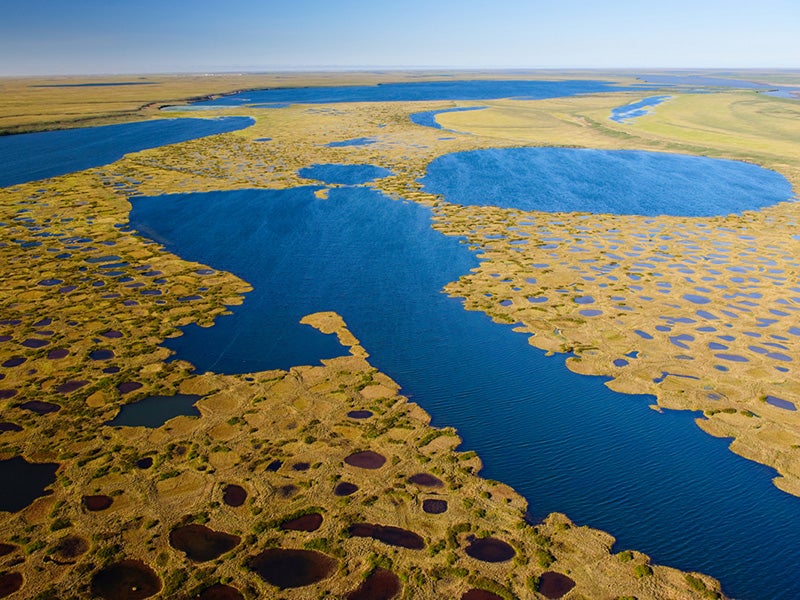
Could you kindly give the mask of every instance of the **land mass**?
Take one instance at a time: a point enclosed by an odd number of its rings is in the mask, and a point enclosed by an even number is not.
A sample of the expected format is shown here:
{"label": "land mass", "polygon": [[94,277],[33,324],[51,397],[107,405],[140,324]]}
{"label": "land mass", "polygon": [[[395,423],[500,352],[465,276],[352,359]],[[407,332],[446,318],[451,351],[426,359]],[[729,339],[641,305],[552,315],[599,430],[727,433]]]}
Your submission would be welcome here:
{"label": "land mass", "polygon": [[[797,413],[765,402],[768,396],[800,402],[792,370],[777,376],[768,357],[754,356],[747,365],[713,373],[707,341],[692,328],[691,361],[681,360],[679,373],[699,378],[660,376],[675,369],[674,345],[632,334],[662,314],[663,306],[629,297],[623,303],[633,311],[616,311],[611,291],[576,283],[575,260],[559,251],[559,265],[535,273],[538,288],[529,290],[530,264],[554,261],[543,237],[559,237],[578,245],[582,239],[680,230],[698,247],[690,252],[671,244],[676,262],[691,257],[699,278],[710,265],[701,260],[724,242],[728,256],[754,252],[764,264],[797,278],[796,205],[788,203],[740,216],[701,218],[537,215],[537,225],[525,225],[530,214],[507,209],[456,206],[422,190],[419,179],[432,159],[453,151],[537,144],[666,150],[749,160],[781,172],[798,188],[797,104],[748,92],[677,96],[631,126],[609,122],[609,109],[645,96],[637,92],[535,101],[481,101],[490,109],[438,115],[439,122],[456,134],[412,125],[409,113],[476,104],[444,101],[292,106],[261,111],[240,107],[203,111],[203,116],[251,115],[257,123],[248,129],[135,153],[105,167],[3,189],[0,217],[10,242],[0,247],[3,264],[2,382],[0,457],[60,465],[49,493],[17,512],[1,512],[2,585],[36,598],[117,597],[110,581],[121,573],[163,597],[212,597],[208,589],[233,588],[246,599],[280,592],[289,598],[353,595],[375,576],[407,597],[689,598],[721,596],[719,584],[709,577],[652,564],[643,553],[614,549],[612,537],[554,514],[536,525],[525,521],[526,501],[505,485],[479,478],[480,459],[471,452],[459,452],[456,431],[431,427],[423,410],[400,395],[397,384],[369,364],[367,353],[338,314],[310,314],[305,322],[340,339],[343,355],[322,364],[236,376],[194,373],[190,364],[170,358],[159,344],[189,322],[209,326],[249,291],[248,282],[177,257],[127,229],[128,195],[252,188],[284,188],[308,183],[297,170],[317,163],[376,164],[394,172],[374,185],[388,194],[431,206],[439,231],[463,237],[481,253],[481,266],[446,289],[500,322],[520,322],[534,345],[547,351],[575,353],[567,364],[577,372],[614,376],[613,390],[655,394],[661,407],[706,411],[699,424],[712,434],[736,438],[731,449],[780,471],[779,487],[800,496]],[[190,97],[264,86],[263,78],[176,81],[168,94],[157,85],[32,89],[30,81],[5,81],[0,125],[5,133],[61,126],[160,116],[153,107]],[[177,417],[157,428],[104,426],[126,404],[151,395],[198,394],[201,417]],[[589,321],[576,315],[574,301],[532,308],[525,295],[563,287],[593,297],[605,316]],[[296,588],[274,575],[274,565],[306,560],[318,569],[320,580]],[[617,261],[621,270],[638,275],[643,295],[655,296],[655,282],[633,262],[646,261],[648,241],[637,238],[639,256]],[[295,84],[371,83],[398,79],[391,75],[328,75],[291,81]],[[85,272],[110,256],[123,277],[95,287]],[[761,313],[754,307],[730,328],[738,352]],[[327,142],[374,136],[382,124],[376,144],[328,148]],[[780,296],[763,280],[763,306]],[[687,283],[678,275],[668,280],[677,298]],[[613,361],[635,350],[639,357],[620,368]],[[607,261],[608,247],[591,247],[594,259]],[[671,315],[681,317],[695,307],[683,304]],[[690,334],[678,325],[669,335]],[[70,253],[55,265],[50,257]]]}

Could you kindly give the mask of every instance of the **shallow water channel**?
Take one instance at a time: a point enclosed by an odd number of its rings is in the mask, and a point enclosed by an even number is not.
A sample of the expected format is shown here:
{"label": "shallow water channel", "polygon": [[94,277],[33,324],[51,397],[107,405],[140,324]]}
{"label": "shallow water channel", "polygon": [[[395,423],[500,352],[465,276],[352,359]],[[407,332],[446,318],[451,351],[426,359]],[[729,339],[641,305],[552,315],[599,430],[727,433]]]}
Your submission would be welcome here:
{"label": "shallow water channel", "polygon": [[308,313],[327,310],[339,312],[370,354],[370,362],[402,385],[402,392],[431,413],[435,425],[456,427],[464,440],[463,449],[477,450],[485,465],[482,475],[511,485],[529,500],[531,517],[538,519],[553,511],[564,512],[577,522],[609,531],[618,538],[617,550],[633,548],[650,554],[656,562],[719,577],[727,594],[737,598],[800,598],[800,581],[791,575],[800,557],[800,500],[773,488],[771,469],[745,460],[727,451],[727,441],[708,437],[692,421],[700,415],[680,412],[658,413],[648,408],[653,397],[614,394],[603,385],[603,378],[579,376],[565,369],[563,356],[547,357],[509,327],[496,324],[482,313],[464,311],[460,300],[442,295],[442,287],[477,265],[477,259],[458,238],[447,237],[430,228],[430,210],[412,203],[390,199],[362,185],[332,189],[328,200],[317,200],[312,193],[320,187],[309,186],[285,190],[251,190],[134,198],[130,222],[140,232],[160,242],[177,255],[235,273],[255,287],[231,315],[218,318],[213,328],[187,327],[183,336],[164,343],[203,372],[241,373],[310,363],[345,352],[334,339],[297,322]]}

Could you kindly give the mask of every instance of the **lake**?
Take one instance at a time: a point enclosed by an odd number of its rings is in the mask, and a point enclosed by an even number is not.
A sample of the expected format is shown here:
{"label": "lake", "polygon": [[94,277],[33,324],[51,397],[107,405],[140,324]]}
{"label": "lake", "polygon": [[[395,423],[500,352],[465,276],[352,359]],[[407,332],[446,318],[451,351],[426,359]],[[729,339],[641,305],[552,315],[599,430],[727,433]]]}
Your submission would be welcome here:
{"label": "lake", "polygon": [[403,393],[431,413],[435,425],[457,427],[465,450],[477,450],[485,465],[482,475],[508,483],[528,499],[532,516],[538,519],[553,511],[563,511],[576,521],[614,533],[619,549],[632,548],[649,553],[656,562],[711,574],[721,580],[727,593],[740,598],[800,598],[800,581],[789,575],[800,558],[799,499],[779,491],[770,483],[775,471],[732,454],[725,441],[705,435],[692,421],[699,415],[683,412],[658,413],[648,408],[653,397],[615,394],[605,387],[602,378],[579,376],[566,369],[563,356],[548,357],[528,344],[527,338],[477,312],[463,311],[462,302],[440,293],[443,286],[477,265],[477,257],[456,239],[431,230],[429,209],[412,203],[389,199],[375,190],[359,186],[332,189],[328,200],[315,199],[316,185],[284,190],[250,190],[133,198],[132,226],[182,257],[235,273],[255,287],[231,315],[219,317],[212,328],[186,327],[183,336],[165,341],[178,358],[191,361],[202,371],[240,373],[310,363],[345,353],[334,338],[297,323],[304,314],[326,310],[338,311],[371,355],[370,362],[400,383]]}
{"label": "lake", "polygon": [[0,187],[8,186],[66,174],[112,163],[128,153],[194,139],[201,137],[243,129],[256,122],[250,117],[222,117],[214,119],[164,119],[95,127],[12,135],[0,137]]}
{"label": "lake", "polygon": [[448,154],[432,160],[421,182],[426,192],[444,195],[449,202],[465,205],[492,205],[529,211],[606,213],[639,215],[710,216],[723,215],[770,206],[793,197],[791,185],[781,174],[749,163],[685,155],[641,151],[558,148],[501,148]]}
{"label": "lake", "polygon": [[292,103],[381,102],[404,101],[471,100],[483,100],[503,98],[540,99],[571,96],[581,94],[634,90],[640,88],[620,86],[609,82],[594,80],[533,81],[519,80],[495,81],[483,80],[458,80],[452,81],[393,83],[359,86],[335,86],[263,89],[245,91],[191,104],[195,107],[220,107],[245,105],[270,108],[277,104]]}
{"label": "lake", "polygon": [[651,109],[671,98],[670,96],[652,96],[639,101],[627,104],[623,106],[612,109],[610,120],[623,124],[627,123],[637,118],[645,115],[651,112]]}

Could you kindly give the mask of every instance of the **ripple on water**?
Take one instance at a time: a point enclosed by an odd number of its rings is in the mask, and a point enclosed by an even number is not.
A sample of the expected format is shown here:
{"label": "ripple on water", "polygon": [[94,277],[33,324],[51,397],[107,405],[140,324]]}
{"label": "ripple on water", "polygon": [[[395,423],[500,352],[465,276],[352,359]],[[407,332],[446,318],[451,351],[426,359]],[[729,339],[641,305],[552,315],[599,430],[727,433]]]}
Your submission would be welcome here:
{"label": "ripple on water", "polygon": [[428,166],[426,175],[420,180],[426,192],[444,195],[447,201],[459,204],[555,212],[581,212],[646,215],[705,216],[725,215],[772,205],[792,197],[791,184],[778,173],[744,162],[676,154],[640,151],[531,147],[477,150],[446,155],[434,159]]}

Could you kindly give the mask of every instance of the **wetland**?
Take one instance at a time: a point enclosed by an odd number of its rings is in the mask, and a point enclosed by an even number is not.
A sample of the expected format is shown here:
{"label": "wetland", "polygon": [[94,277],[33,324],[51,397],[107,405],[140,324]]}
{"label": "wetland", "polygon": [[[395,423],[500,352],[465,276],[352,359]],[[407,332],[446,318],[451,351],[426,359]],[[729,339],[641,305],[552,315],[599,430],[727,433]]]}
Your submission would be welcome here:
{"label": "wetland", "polygon": [[[9,265],[3,306],[0,452],[3,458],[59,469],[22,502],[3,514],[3,590],[110,597],[170,597],[183,588],[195,597],[254,598],[281,588],[296,596],[509,598],[516,597],[719,597],[716,580],[656,564],[709,573],[734,597],[792,598],[798,592],[784,575],[796,560],[794,469],[790,451],[798,395],[790,380],[795,359],[796,250],[786,232],[797,222],[787,180],[741,161],[770,166],[796,184],[794,163],[716,149],[683,151],[715,156],[676,183],[718,176],[718,163],[739,162],[723,176],[743,197],[735,207],[720,199],[708,213],[695,213],[716,181],[660,198],[653,205],[678,208],[647,213],[618,206],[631,188],[618,188],[615,210],[514,204],[536,181],[499,193],[474,181],[487,202],[454,201],[453,190],[426,188],[438,161],[520,144],[514,119],[551,119],[537,134],[552,141],[578,124],[589,148],[629,152],[647,164],[646,150],[673,151],[641,133],[690,107],[754,102],[746,93],[671,96],[671,100],[625,124],[609,120],[613,110],[650,96],[586,81],[527,86],[447,83],[405,89],[333,89],[288,91],[247,92],[206,107],[209,117],[247,115],[252,127],[142,151],[97,169],[4,188],[1,224],[10,235],[1,252]],[[186,397],[184,409],[117,427],[103,426],[134,407],[164,406]],[[508,148],[507,153],[556,153],[576,181],[594,178],[566,156],[575,149]],[[646,174],[638,189],[657,188],[655,171],[684,168],[672,163],[628,171]],[[480,100],[482,110],[451,110],[455,100]],[[453,136],[411,120],[423,112]]]}

